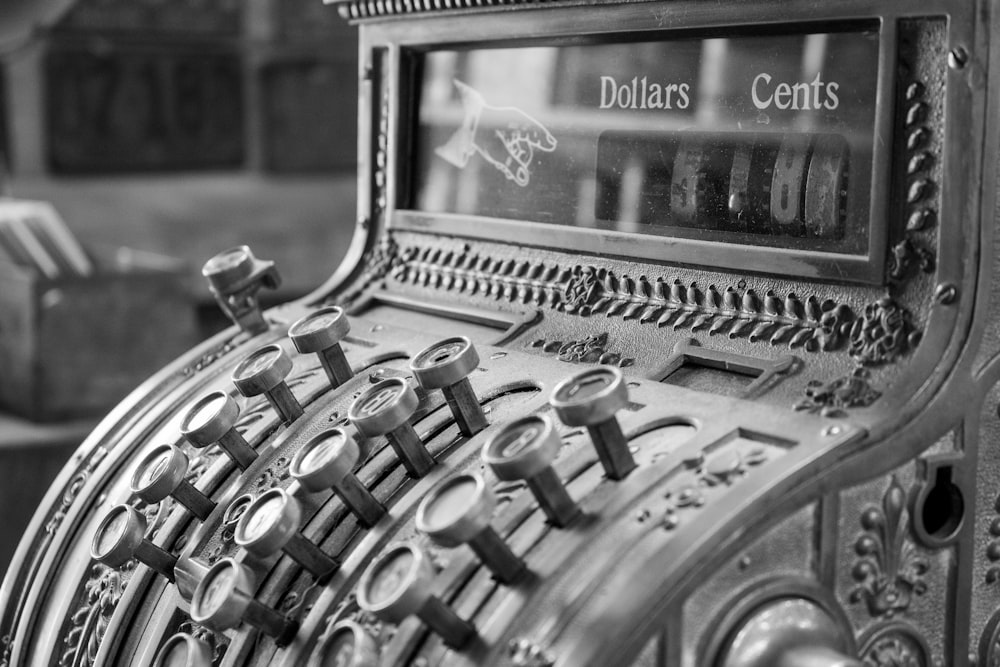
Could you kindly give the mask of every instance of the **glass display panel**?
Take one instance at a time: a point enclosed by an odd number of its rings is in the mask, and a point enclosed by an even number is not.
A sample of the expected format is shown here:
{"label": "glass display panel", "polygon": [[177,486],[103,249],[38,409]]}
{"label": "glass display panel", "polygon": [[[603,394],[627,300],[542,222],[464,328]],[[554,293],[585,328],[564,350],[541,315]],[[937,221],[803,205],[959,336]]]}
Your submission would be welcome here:
{"label": "glass display panel", "polygon": [[868,25],[842,32],[667,38],[656,41],[625,41],[567,45],[431,51],[420,57],[412,208],[425,212],[462,214],[662,236],[864,255],[868,246],[879,40],[877,30]]}

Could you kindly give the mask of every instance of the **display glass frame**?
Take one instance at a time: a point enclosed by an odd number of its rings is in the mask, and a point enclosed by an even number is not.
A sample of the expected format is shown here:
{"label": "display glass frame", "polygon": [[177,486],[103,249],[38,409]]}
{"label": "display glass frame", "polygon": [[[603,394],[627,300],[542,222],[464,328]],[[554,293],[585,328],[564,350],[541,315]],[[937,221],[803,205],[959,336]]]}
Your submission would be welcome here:
{"label": "display glass frame", "polygon": [[[472,30],[460,40],[453,30],[441,30],[448,22],[432,21],[406,35],[391,27],[385,35],[375,35],[393,43],[386,73],[391,103],[386,106],[391,144],[386,220],[388,228],[504,242],[514,239],[520,244],[600,256],[632,258],[653,263],[691,265],[703,268],[868,284],[884,284],[891,178],[890,168],[893,130],[895,23],[875,16],[791,23],[762,11],[761,20],[737,27],[723,23],[701,22],[693,15],[688,23],[667,30],[649,24],[648,14],[637,13],[630,7],[618,7],[615,23],[607,21],[598,10],[574,27],[562,23],[553,27],[542,21],[528,28],[523,21],[496,15],[497,26]],[[429,54],[437,52],[553,46],[565,47],[710,38],[730,36],[805,35],[816,33],[872,33],[877,43],[869,191],[864,225],[869,232],[861,245],[848,250],[799,244],[743,243],[738,235],[690,233],[652,235],[640,232],[545,223],[528,217],[517,219],[477,214],[419,210],[418,201],[418,134],[423,65]]]}

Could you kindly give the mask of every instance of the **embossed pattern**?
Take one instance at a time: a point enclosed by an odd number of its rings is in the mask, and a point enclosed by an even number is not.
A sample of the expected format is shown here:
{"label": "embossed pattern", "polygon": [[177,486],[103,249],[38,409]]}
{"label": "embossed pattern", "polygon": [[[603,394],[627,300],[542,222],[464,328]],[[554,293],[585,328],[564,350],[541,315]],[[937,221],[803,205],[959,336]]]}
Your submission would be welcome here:
{"label": "embossed pattern", "polygon": [[670,326],[674,330],[689,327],[694,331],[705,330],[711,335],[726,335],[731,339],[746,337],[752,342],[766,341],[773,345],[787,343],[790,348],[831,351],[839,347],[853,319],[850,307],[828,300],[822,301],[812,295],[803,301],[792,292],[781,298],[770,290],[762,298],[752,289],[739,290],[730,287],[721,292],[714,284],[703,290],[695,283],[684,284],[679,278],[669,282],[661,278],[650,281],[644,275],[635,280],[625,276],[617,277],[608,271],[597,270],[600,290],[589,312],[638,320],[642,323],[655,321],[658,327]]}
{"label": "embossed pattern", "polygon": [[468,251],[457,252],[428,247],[423,249],[409,248],[404,252],[402,263],[393,271],[393,277],[401,282],[476,295],[488,296],[513,302],[532,303],[556,308],[563,300],[566,284],[571,278],[570,271],[551,265],[523,260],[493,258]]}
{"label": "embossed pattern", "polygon": [[908,537],[910,516],[906,508],[906,493],[894,474],[882,498],[881,507],[869,507],[862,513],[860,522],[864,532],[855,540],[854,549],[859,558],[852,570],[852,577],[860,584],[849,594],[852,603],[864,601],[871,616],[889,618],[909,608],[914,596],[922,595],[928,589],[924,577],[929,568],[929,562],[919,554],[913,543]]}
{"label": "embossed pattern", "polygon": [[625,367],[632,365],[635,361],[630,358],[623,358],[620,354],[608,350],[609,336],[607,332],[592,334],[583,339],[566,342],[555,340],[537,339],[528,344],[532,348],[540,348],[543,352],[556,354],[559,360],[568,363],[595,363]]}
{"label": "embossed pattern", "polygon": [[678,279],[619,276],[606,269],[579,265],[571,269],[525,260],[491,258],[465,249],[459,252],[437,248],[407,248],[391,276],[399,282],[523,303],[531,302],[585,317],[596,314],[636,321],[640,324],[655,322],[655,326],[707,331],[709,335],[726,335],[731,339],[746,338],[752,342],[767,342],[772,345],[786,344],[793,349],[833,351],[842,345],[856,319],[849,306],[811,296],[803,300],[792,292],[781,297],[770,291],[761,296],[752,289],[727,288],[722,292],[713,284],[704,289],[694,282],[686,284]]}
{"label": "embossed pattern", "polygon": [[856,320],[851,328],[849,353],[861,365],[878,365],[894,362],[918,344],[920,335],[914,327],[910,313],[893,299],[886,297],[865,307],[862,317]]}
{"label": "embossed pattern", "polygon": [[932,148],[932,133],[927,123],[930,110],[926,97],[926,87],[922,82],[914,81],[907,85],[904,95],[904,122],[902,130],[905,134],[906,156],[906,188],[905,199],[906,214],[905,237],[893,247],[889,257],[888,275],[892,282],[899,283],[908,279],[916,271],[933,272],[935,264],[934,252],[924,246],[916,234],[933,226],[937,216],[934,202],[938,188],[930,173],[936,160]]}
{"label": "embossed pattern", "polygon": [[813,381],[809,382],[805,390],[806,398],[795,406],[795,410],[814,412],[819,412],[827,417],[842,416],[844,410],[849,408],[868,407],[881,397],[881,392],[873,388],[870,383],[871,372],[867,368],[857,367],[849,374],[829,382]]}
{"label": "embossed pattern", "polygon": [[515,5],[551,4],[551,0],[349,0],[339,3],[338,11],[343,18],[353,20],[396,15],[422,13],[453,9],[465,9]]}

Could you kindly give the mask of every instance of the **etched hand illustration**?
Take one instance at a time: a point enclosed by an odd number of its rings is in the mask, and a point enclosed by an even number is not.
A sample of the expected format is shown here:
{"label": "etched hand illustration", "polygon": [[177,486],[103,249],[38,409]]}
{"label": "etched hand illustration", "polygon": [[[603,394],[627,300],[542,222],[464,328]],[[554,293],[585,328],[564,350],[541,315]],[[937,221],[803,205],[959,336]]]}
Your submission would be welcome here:
{"label": "etched hand illustration", "polygon": [[435,152],[438,156],[459,168],[464,168],[473,154],[477,153],[507,177],[522,187],[527,186],[530,181],[532,163],[536,149],[545,152],[554,152],[558,142],[543,125],[523,111],[514,107],[500,107],[488,105],[480,92],[457,80],[453,80],[462,102],[464,117],[462,124],[443,146],[438,147]]}

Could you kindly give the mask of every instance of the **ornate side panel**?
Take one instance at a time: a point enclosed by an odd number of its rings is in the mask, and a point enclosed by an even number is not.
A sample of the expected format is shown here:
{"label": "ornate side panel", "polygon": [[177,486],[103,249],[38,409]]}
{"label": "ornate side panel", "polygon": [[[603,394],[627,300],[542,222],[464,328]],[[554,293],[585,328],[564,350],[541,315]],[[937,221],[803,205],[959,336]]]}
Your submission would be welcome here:
{"label": "ornate side panel", "polygon": [[907,500],[916,485],[914,465],[907,465],[890,475],[844,493],[840,529],[842,537],[838,559],[837,588],[858,635],[859,654],[870,664],[880,667],[896,664],[927,666],[945,664],[948,632],[945,609],[954,604],[950,591],[956,559],[952,549],[928,549],[917,540],[913,525],[913,511]]}
{"label": "ornate side panel", "polygon": [[994,386],[985,395],[980,412],[970,424],[977,424],[979,457],[976,471],[977,497],[974,531],[972,594],[973,623],[969,639],[970,655],[977,655],[980,665],[995,665],[1000,659],[1000,645],[998,645],[997,620],[1000,616],[1000,520],[1000,485],[1000,448],[1000,418],[997,411],[1000,404],[1000,387]]}

